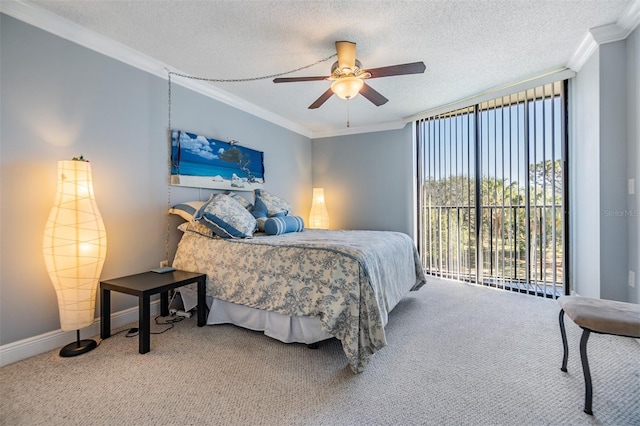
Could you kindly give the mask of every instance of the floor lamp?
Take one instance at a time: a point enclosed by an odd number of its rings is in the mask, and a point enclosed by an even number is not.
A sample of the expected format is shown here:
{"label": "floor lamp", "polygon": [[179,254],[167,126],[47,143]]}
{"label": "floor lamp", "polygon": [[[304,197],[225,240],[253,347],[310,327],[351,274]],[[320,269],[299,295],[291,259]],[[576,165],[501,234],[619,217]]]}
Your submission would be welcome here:
{"label": "floor lamp", "polygon": [[324,195],[324,188],[313,188],[312,200],[312,204],[309,217],[309,221],[308,228],[329,229],[329,218]]}
{"label": "floor lamp", "polygon": [[45,228],[43,242],[43,251],[46,267],[56,291],[60,317],[61,329],[65,331],[76,330],[76,341],[61,348],[60,355],[64,357],[76,356],[94,349],[97,345],[94,340],[80,340],[80,329],[93,324],[95,315],[95,303],[98,283],[105,259],[107,242],[105,228],[94,197],[90,163],[81,157],[70,161],[58,161],[57,194]]}

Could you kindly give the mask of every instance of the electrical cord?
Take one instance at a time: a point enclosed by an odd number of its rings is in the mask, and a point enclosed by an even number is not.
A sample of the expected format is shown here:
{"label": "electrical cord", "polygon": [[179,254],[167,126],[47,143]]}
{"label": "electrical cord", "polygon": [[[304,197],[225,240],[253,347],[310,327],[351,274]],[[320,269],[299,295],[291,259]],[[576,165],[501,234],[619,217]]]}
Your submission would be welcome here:
{"label": "electrical cord", "polygon": [[234,83],[239,82],[248,82],[274,78],[293,73],[299,71],[304,70],[326,61],[332,58],[337,57],[337,53],[330,54],[331,55],[307,65],[287,71],[282,72],[269,75],[254,77],[234,79],[225,79],[201,77],[180,73],[166,69],[168,73],[169,81],[172,74],[181,77],[189,79],[212,82]]}
{"label": "electrical cord", "polygon": [[[155,325],[167,325],[170,326],[160,331],[151,331],[150,334],[162,334],[174,327],[176,323],[183,321],[186,318],[181,316],[169,317],[163,322],[159,322],[160,315],[157,315],[154,319]],[[135,337],[139,335],[139,329],[136,327],[132,327],[134,328],[128,329],[129,333],[127,333],[126,337]]]}
{"label": "electrical cord", "polygon": [[[126,332],[131,332],[132,328],[129,329],[125,329],[115,332],[110,335],[110,337],[113,337],[119,334]],[[100,345],[104,339],[101,339],[96,342],[96,347],[100,346]],[[127,333],[126,337],[132,337],[136,335],[137,335],[137,330],[135,335],[129,336]]]}
{"label": "electrical cord", "polygon": [[159,322],[158,319],[161,316],[159,315],[154,318],[156,324],[159,325],[168,325],[170,326],[161,331],[157,332],[151,332],[151,334],[161,334],[171,329],[175,326],[175,324],[184,320],[186,318],[181,316],[169,317],[171,319],[166,319],[165,322]]}
{"label": "electrical cord", "polygon": [[[161,334],[166,332],[174,327],[176,323],[183,321],[186,317],[178,316],[173,316],[169,317],[163,322],[159,322],[160,314],[153,318],[156,325],[167,325],[170,326],[160,331],[153,332],[155,331],[150,332],[150,334]],[[121,330],[117,332],[112,333],[110,337],[113,337],[124,332],[128,333],[124,336],[127,338],[137,337],[139,334],[139,327],[132,327],[130,328]],[[96,347],[100,345],[104,339],[100,339],[97,343]]]}

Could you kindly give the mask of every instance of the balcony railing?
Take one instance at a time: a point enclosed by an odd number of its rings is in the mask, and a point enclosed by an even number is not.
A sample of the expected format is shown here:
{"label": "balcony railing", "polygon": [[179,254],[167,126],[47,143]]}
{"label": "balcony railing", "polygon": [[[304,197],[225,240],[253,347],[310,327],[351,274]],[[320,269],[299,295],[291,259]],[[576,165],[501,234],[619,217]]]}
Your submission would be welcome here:
{"label": "balcony railing", "polygon": [[[562,206],[557,204],[532,206],[528,209],[524,205],[481,206],[481,226],[478,235],[475,228],[475,207],[427,206],[423,210],[424,226],[422,260],[426,273],[440,277],[461,280],[519,292],[554,298],[565,294],[565,277],[563,263]],[[481,251],[477,253],[476,235],[481,239]],[[479,263],[482,267],[476,268]]]}

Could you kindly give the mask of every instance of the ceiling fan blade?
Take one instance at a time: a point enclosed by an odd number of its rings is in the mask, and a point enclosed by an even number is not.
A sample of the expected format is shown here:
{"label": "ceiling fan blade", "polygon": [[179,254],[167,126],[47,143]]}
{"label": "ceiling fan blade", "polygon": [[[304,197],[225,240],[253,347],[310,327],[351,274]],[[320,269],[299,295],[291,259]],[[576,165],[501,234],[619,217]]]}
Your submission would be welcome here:
{"label": "ceiling fan blade", "polygon": [[352,70],[355,68],[356,54],[356,43],[351,42],[347,41],[336,41],[335,43],[338,60],[338,65],[340,69],[348,68]]}
{"label": "ceiling fan blade", "polygon": [[272,81],[275,83],[299,82],[325,80],[329,78],[328,76],[313,76],[311,77],[294,77],[276,78]]}
{"label": "ceiling fan blade", "polygon": [[365,70],[371,74],[371,78],[375,78],[391,76],[423,73],[426,68],[425,64],[422,62],[416,62],[410,63],[383,67]]}
{"label": "ceiling fan blade", "polygon": [[315,101],[307,108],[310,109],[314,109],[318,108],[328,100],[333,94],[333,92],[331,88],[330,88],[325,92]]}
{"label": "ceiling fan blade", "polygon": [[377,106],[380,106],[388,102],[388,99],[365,83],[364,84],[359,93],[364,97],[370,101]]}

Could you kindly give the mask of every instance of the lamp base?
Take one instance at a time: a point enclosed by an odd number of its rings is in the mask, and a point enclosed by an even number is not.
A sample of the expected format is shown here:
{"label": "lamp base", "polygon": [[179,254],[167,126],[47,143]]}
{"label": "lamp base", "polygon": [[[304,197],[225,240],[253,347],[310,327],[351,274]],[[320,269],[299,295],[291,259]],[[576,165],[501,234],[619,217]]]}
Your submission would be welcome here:
{"label": "lamp base", "polygon": [[62,357],[71,357],[80,355],[95,349],[97,345],[96,341],[89,339],[85,339],[76,341],[65,346],[61,349],[59,355]]}

